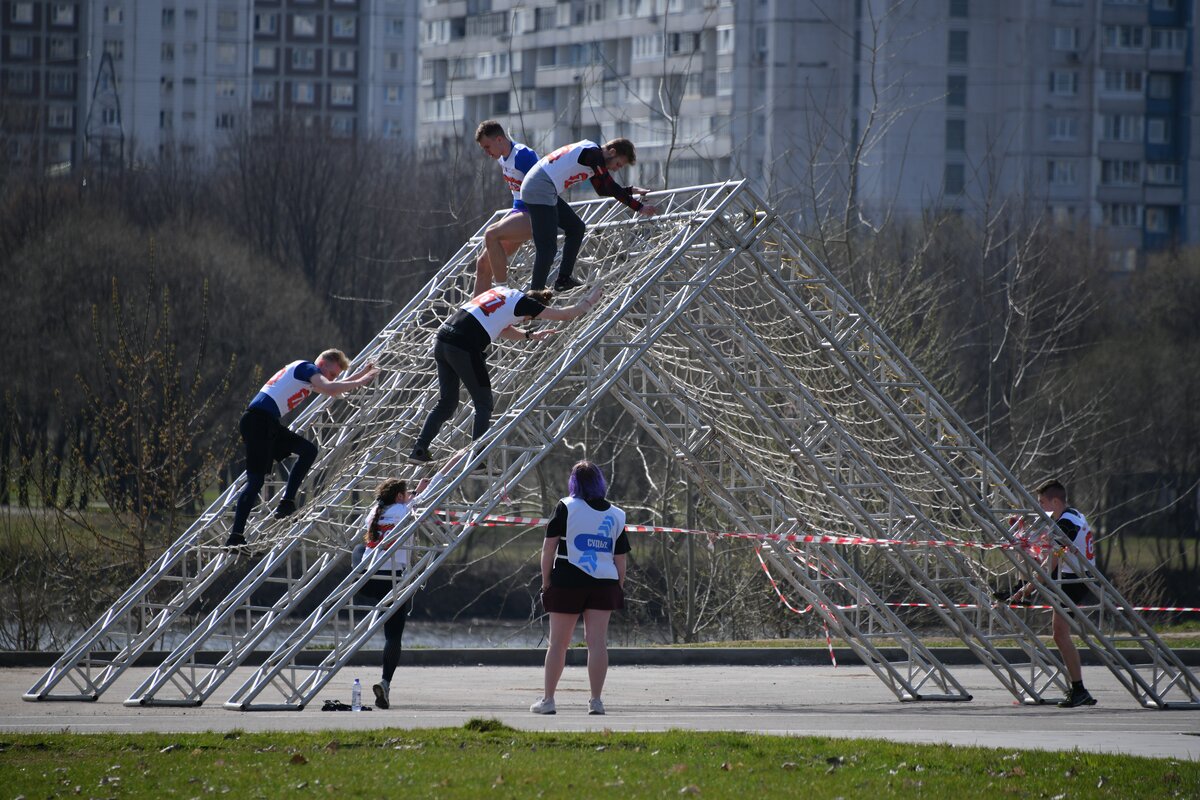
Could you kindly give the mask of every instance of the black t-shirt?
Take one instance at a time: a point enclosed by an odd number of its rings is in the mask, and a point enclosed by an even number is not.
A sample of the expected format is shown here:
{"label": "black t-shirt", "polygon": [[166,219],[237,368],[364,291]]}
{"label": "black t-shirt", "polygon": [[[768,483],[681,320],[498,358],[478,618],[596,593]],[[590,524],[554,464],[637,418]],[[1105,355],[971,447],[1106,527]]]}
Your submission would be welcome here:
{"label": "black t-shirt", "polygon": [[[449,344],[469,350],[484,350],[492,341],[488,333],[475,317],[467,310],[460,307],[450,319],[438,329],[437,338]],[[523,295],[514,308],[514,312],[517,317],[538,317],[546,308],[542,303]]]}
{"label": "black t-shirt", "polygon": [[[616,583],[614,579],[595,578],[569,562],[566,539],[566,528],[568,513],[565,503],[560,501],[546,529],[546,538],[558,537],[557,555],[552,570],[550,584],[555,587],[566,588],[582,588],[599,584]],[[618,536],[614,545],[614,555],[626,554],[632,550],[627,535],[623,528]],[[587,504],[596,511],[606,511],[612,506],[607,500],[587,500]]]}

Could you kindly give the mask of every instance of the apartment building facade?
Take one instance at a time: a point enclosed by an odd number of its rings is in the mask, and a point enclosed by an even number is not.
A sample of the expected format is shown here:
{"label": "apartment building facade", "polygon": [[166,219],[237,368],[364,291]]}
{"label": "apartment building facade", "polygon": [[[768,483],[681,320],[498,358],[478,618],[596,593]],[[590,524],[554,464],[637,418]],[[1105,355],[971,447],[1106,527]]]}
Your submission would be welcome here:
{"label": "apartment building facade", "polygon": [[1135,253],[1200,238],[1200,206],[1189,190],[1197,156],[1188,115],[1193,104],[1194,4],[1192,0],[938,0],[829,2],[805,0],[424,0],[421,16],[420,151],[435,158],[487,116],[504,120],[515,136],[542,150],[576,139],[627,136],[639,146],[639,165],[633,172],[640,184],[687,184],[740,176],[800,218],[850,201],[874,218],[941,207],[982,214],[1003,199],[1100,231],[1126,267]]}
{"label": "apartment building facade", "polygon": [[72,2],[5,0],[0,5],[0,89],[4,107],[20,106],[19,122],[5,123],[10,161],[54,165],[69,170],[87,157],[94,161],[148,159],[168,147],[208,157],[228,144],[232,135],[258,117],[285,112],[340,137],[375,136],[406,144],[415,141],[418,0],[76,0]]}

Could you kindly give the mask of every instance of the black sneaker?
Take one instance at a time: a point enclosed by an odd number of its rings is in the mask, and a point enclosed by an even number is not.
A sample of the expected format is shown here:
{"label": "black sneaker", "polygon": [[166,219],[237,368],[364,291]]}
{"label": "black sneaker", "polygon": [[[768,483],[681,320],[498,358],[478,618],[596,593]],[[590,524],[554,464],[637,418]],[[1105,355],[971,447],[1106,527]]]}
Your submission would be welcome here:
{"label": "black sneaker", "polygon": [[283,519],[294,514],[297,510],[297,506],[294,499],[285,498],[281,500],[274,514],[275,519]]}
{"label": "black sneaker", "polygon": [[553,289],[557,292],[565,292],[583,286],[584,284],[570,276],[561,276],[556,279]]}
{"label": "black sneaker", "polygon": [[413,464],[426,464],[432,462],[433,458],[427,448],[417,447],[415,446],[407,458],[408,463]]}
{"label": "black sneaker", "polygon": [[246,544],[246,540],[244,534],[240,532],[231,532],[224,545],[226,547],[238,547]]}
{"label": "black sneaker", "polygon": [[1077,691],[1071,690],[1057,705],[1061,708],[1071,708],[1096,705],[1097,702],[1087,689],[1081,689]]}

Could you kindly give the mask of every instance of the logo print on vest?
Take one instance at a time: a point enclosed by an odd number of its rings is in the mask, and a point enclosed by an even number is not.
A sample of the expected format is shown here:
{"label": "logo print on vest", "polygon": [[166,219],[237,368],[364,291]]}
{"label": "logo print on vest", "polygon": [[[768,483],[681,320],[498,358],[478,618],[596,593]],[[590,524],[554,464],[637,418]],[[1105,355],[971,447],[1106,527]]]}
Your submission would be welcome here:
{"label": "logo print on vest", "polygon": [[594,573],[597,568],[597,553],[603,552],[608,553],[613,550],[613,540],[610,535],[615,523],[615,519],[611,514],[605,516],[596,533],[585,533],[577,535],[574,540],[575,549],[580,551],[579,567],[590,573]]}

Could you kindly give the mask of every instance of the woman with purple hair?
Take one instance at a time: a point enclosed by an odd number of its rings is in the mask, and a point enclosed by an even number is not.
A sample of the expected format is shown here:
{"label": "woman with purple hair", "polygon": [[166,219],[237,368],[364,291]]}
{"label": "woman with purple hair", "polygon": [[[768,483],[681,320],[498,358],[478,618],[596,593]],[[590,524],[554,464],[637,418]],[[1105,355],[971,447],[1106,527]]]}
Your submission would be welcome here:
{"label": "woman with purple hair", "polygon": [[584,459],[573,466],[568,483],[569,496],[561,499],[548,525],[541,556],[542,603],[550,618],[550,639],[545,661],[544,695],[529,708],[535,714],[556,714],[554,694],[565,664],[565,655],[577,622],[582,613],[588,654],[588,672],[590,687],[589,714],[602,716],[605,712],[601,696],[608,668],[607,629],[612,611],[625,607],[623,590],[629,541],[624,529],[626,512],[605,500],[607,488],[601,468]]}

